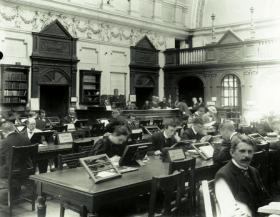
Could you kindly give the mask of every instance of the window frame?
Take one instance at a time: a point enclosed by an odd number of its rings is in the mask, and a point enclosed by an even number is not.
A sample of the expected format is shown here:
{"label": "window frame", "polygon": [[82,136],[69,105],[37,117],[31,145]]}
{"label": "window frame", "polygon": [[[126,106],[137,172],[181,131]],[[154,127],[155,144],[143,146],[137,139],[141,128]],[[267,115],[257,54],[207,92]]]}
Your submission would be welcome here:
{"label": "window frame", "polygon": [[[224,76],[221,81],[221,106],[224,108],[241,108],[241,84],[240,80],[238,76],[234,74],[228,74]],[[229,93],[225,94],[226,90]],[[227,99],[227,104],[226,102]],[[227,78],[227,82],[226,80]]]}

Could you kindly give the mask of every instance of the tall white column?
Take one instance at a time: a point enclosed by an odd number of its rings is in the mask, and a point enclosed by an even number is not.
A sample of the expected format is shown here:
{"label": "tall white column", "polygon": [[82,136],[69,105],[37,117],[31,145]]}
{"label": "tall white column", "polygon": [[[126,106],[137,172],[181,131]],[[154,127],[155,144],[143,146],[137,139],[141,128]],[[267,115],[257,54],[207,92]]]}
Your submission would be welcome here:
{"label": "tall white column", "polygon": [[156,21],[162,21],[162,0],[154,0],[154,4],[153,7],[154,5],[153,19]]}
{"label": "tall white column", "polygon": [[130,9],[129,14],[132,16],[136,17],[140,17],[140,0],[130,0]]}

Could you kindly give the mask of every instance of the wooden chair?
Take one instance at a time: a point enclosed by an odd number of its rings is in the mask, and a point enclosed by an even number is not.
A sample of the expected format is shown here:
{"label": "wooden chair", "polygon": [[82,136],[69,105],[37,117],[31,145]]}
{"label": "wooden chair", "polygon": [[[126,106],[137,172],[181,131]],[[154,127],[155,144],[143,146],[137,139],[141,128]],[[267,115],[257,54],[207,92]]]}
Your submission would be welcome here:
{"label": "wooden chair", "polygon": [[202,183],[202,190],[204,206],[205,213],[205,217],[219,217],[220,215],[219,207],[216,198],[214,188],[214,180],[209,181],[205,180],[203,180]]}
{"label": "wooden chair", "polygon": [[105,131],[105,127],[104,123],[95,123],[91,125],[91,135],[94,136],[99,136],[103,135]]}
{"label": "wooden chair", "polygon": [[56,131],[57,132],[66,132],[67,130],[67,125],[63,126],[62,126],[56,125],[58,126],[52,126],[52,130]]}
{"label": "wooden chair", "polygon": [[263,182],[266,187],[269,187],[269,170],[270,172],[269,163],[269,152],[265,150],[263,151],[255,152],[255,153],[252,160],[251,165],[257,169],[258,170]]}
{"label": "wooden chair", "polygon": [[79,146],[79,151],[77,152],[83,152],[87,155],[85,156],[89,156],[91,151],[93,147],[94,146],[90,145],[88,146]]}
{"label": "wooden chair", "polygon": [[[187,195],[188,203],[191,207],[189,208],[195,208],[196,206],[196,189],[195,176],[195,172],[196,158],[193,158],[184,160],[178,161],[171,161],[169,165],[169,174],[171,174],[175,171],[185,170],[185,183],[189,183],[188,184],[185,188],[185,192]],[[195,209],[192,210],[195,211]]]}
{"label": "wooden chair", "polygon": [[76,139],[82,139],[86,137],[86,132],[84,131],[78,130],[74,130],[76,131],[71,131],[74,141]]}
{"label": "wooden chair", "polygon": [[85,152],[81,152],[79,153],[74,153],[62,155],[60,153],[58,156],[58,169],[61,170],[65,168],[65,164],[67,167],[68,168],[75,168],[80,166],[80,163],[79,158],[87,157]]}
{"label": "wooden chair", "polygon": [[77,142],[74,141],[72,147],[72,152],[75,153],[80,152],[79,149],[80,151],[80,147],[85,146],[91,146],[91,148],[94,144],[94,140],[89,140],[91,141]]}
{"label": "wooden chair", "polygon": [[[23,146],[13,147],[10,156],[8,182],[8,203],[10,216],[12,216],[12,211],[15,200],[24,200],[30,202],[32,206],[32,211],[36,210],[35,209],[36,191],[35,184],[33,181],[29,180],[29,176],[35,174],[36,166],[36,160],[38,152],[38,144],[33,144],[35,145]],[[18,198],[14,197],[13,191],[16,187],[20,192],[21,186],[31,187],[31,194],[23,197],[22,198],[20,194]]]}
{"label": "wooden chair", "polygon": [[[66,164],[68,169],[69,168],[75,168],[80,166],[79,158],[87,157],[85,152],[81,152],[79,153],[75,153],[63,155],[58,155],[58,169],[60,170],[64,170],[62,169],[67,168],[64,165]],[[86,211],[82,205],[80,206],[75,206],[68,203],[64,201],[60,201],[60,217],[64,217],[65,211],[65,209],[69,209],[76,212],[80,214],[81,217],[84,216],[86,216]]]}
{"label": "wooden chair", "polygon": [[150,120],[142,120],[140,121],[139,122],[139,126],[142,127],[149,126],[150,124]]}
{"label": "wooden chair", "polygon": [[[178,216],[182,210],[181,202],[184,195],[185,194],[184,189],[185,172],[183,171],[177,171],[174,173],[166,176],[158,177],[153,177],[152,181],[151,190],[151,194],[150,198],[149,205],[148,217],[161,216]],[[156,208],[157,202],[158,200],[162,198],[162,195],[164,195],[163,200],[163,205],[159,215],[156,214],[157,206]]]}
{"label": "wooden chair", "polygon": [[159,127],[161,130],[163,127],[163,120],[161,119],[156,119],[154,120],[153,121],[153,125],[155,125]]}

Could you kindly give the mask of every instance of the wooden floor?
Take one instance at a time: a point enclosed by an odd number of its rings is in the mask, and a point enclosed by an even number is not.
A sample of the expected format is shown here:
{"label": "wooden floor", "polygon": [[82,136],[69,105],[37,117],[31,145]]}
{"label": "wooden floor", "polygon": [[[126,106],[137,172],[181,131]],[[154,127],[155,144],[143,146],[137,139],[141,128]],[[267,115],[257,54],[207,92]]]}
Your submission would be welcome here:
{"label": "wooden floor", "polygon": [[[37,217],[37,211],[31,211],[31,204],[29,203],[21,203],[17,205],[13,211],[13,217]],[[47,212],[46,217],[59,217],[60,212],[60,208],[59,203],[54,200],[48,200],[47,203]],[[65,213],[65,217],[79,217],[79,214],[76,213],[71,211],[72,210],[66,210]],[[5,207],[0,207],[0,217],[6,217],[10,216],[7,214],[7,208]]]}

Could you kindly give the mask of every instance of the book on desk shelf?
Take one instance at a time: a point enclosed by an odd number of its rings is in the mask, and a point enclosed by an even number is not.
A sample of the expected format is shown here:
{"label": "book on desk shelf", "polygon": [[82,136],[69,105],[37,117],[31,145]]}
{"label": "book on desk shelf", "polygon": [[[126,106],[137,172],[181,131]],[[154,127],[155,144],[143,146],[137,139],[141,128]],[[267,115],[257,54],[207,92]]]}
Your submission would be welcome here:
{"label": "book on desk shelf", "polygon": [[213,157],[214,150],[213,146],[209,143],[207,142],[203,142],[205,143],[195,143],[191,144],[198,153],[203,159],[207,160]]}
{"label": "book on desk shelf", "polygon": [[273,202],[269,203],[269,204],[258,208],[258,212],[260,213],[273,214],[280,215],[280,202]]}

